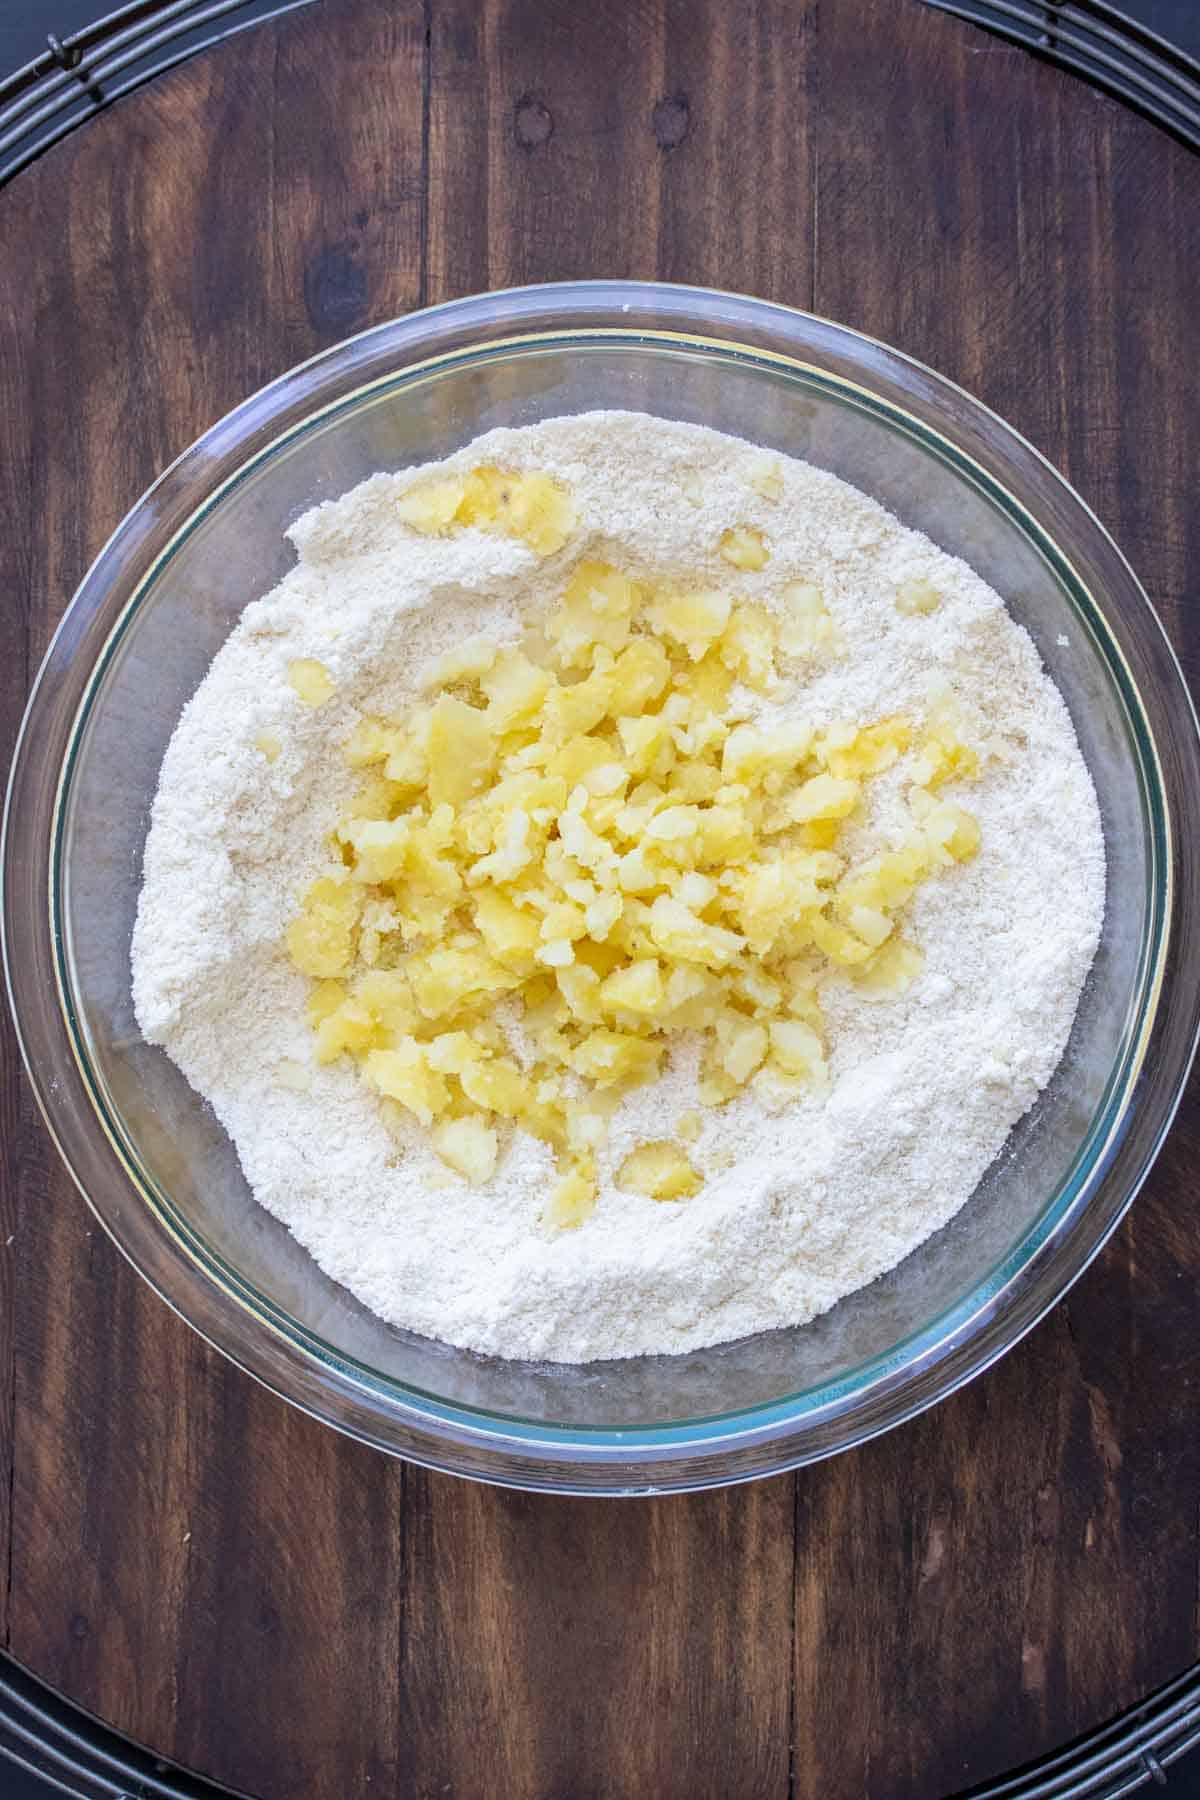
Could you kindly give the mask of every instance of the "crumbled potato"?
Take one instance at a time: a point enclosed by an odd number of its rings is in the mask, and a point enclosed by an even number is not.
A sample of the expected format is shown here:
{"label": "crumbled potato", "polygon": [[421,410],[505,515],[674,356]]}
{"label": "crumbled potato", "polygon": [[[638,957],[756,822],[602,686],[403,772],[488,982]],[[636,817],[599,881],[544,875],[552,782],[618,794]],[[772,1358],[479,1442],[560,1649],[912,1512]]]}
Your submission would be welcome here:
{"label": "crumbled potato", "polygon": [[781,498],[784,490],[782,468],[777,458],[766,454],[757,456],[746,466],[746,481],[762,498],[773,502]]}
{"label": "crumbled potato", "polygon": [[654,606],[651,617],[651,629],[669,644],[684,649],[692,662],[699,662],[709,647],[721,637],[730,618],[731,601],[729,596],[716,590],[703,590],[663,598]]}
{"label": "crumbled potato", "polygon": [[354,934],[365,895],[363,890],[343,873],[320,878],[312,885],[305,898],[304,910],[288,927],[286,940],[288,952],[296,967],[307,975],[324,979],[340,975],[348,969],[354,957]]}
{"label": "crumbled potato", "polygon": [[542,474],[509,472],[483,465],[463,476],[416,483],[397,500],[397,513],[404,523],[423,535],[446,535],[454,525],[471,526],[520,540],[542,558],[560,550],[574,529],[575,513],[571,497],[559,483]]}
{"label": "crumbled potato", "polygon": [[790,583],[784,590],[783,596],[787,610],[786,621],[781,636],[781,648],[786,656],[807,657],[836,650],[838,643],[837,632],[820,587],[811,581]]}
{"label": "crumbled potato", "polygon": [[494,1172],[498,1156],[498,1137],[495,1129],[477,1115],[449,1120],[436,1126],[433,1131],[434,1146],[443,1161],[475,1186],[485,1185]]}
{"label": "crumbled potato", "polygon": [[775,678],[775,657],[778,641],[778,627],[775,618],[765,608],[749,603],[742,603],[735,611],[722,637],[719,656],[728,671],[759,693],[768,692]]}
{"label": "crumbled potato", "polygon": [[894,937],[854,976],[859,991],[878,997],[891,997],[907,990],[920,972],[924,961],[922,953],[914,946]]}
{"label": "crumbled potato", "polygon": [[402,521],[424,535],[440,535],[448,530],[458,514],[464,500],[465,484],[454,477],[441,480],[418,484],[401,495],[397,503],[397,512]]}
{"label": "crumbled potato", "polygon": [[265,758],[268,763],[273,763],[281,753],[282,745],[278,737],[272,733],[262,732],[254,739],[254,748]]}
{"label": "crumbled potato", "polygon": [[690,1197],[700,1190],[702,1179],[681,1150],[669,1141],[651,1141],[639,1146],[624,1159],[617,1173],[615,1185],[622,1190],[663,1201]]}
{"label": "crumbled potato", "polygon": [[897,592],[895,602],[897,611],[906,616],[930,615],[941,606],[941,593],[928,581],[921,578],[903,582]]}
{"label": "crumbled potato", "polygon": [[[364,781],[333,836],[339,864],[311,886],[285,936],[292,963],[313,981],[307,1004],[317,1064],[352,1056],[391,1122],[411,1114],[447,1165],[476,1186],[489,1181],[514,1123],[551,1147],[559,1172],[542,1217],[551,1230],[579,1226],[595,1205],[608,1114],[628,1089],[655,1078],[678,1033],[702,1035],[700,1102],[717,1106],[746,1091],[777,1108],[828,1083],[818,985],[833,968],[873,999],[904,992],[921,970],[920,952],[899,935],[899,917],[922,882],[977,853],[977,821],[939,789],[978,768],[949,707],[931,713],[917,734],[907,718],[824,727],[756,722],[730,710],[735,681],[763,693],[777,685],[776,655],[832,642],[830,618],[813,584],[791,584],[786,618],[718,590],[656,590],[595,559],[576,565],[543,630],[513,649],[471,640],[433,669],[423,698],[400,720],[361,718],[344,750]],[[569,496],[544,478],[485,469],[408,490],[400,514],[413,529],[437,533],[463,524],[508,531],[549,555],[569,510]],[[900,843],[848,867],[837,840],[873,777],[910,755],[909,824]],[[642,1143],[620,1164],[618,1186],[655,1199],[686,1199],[704,1179],[676,1142]],[[520,1021],[523,1048],[517,1060],[496,1017],[503,1001]],[[702,1128],[696,1113],[679,1120],[677,1138],[694,1144]],[[752,553],[759,535],[739,526],[731,536]]]}
{"label": "crumbled potato", "polygon": [[582,1224],[594,1209],[598,1188],[594,1167],[586,1162],[570,1167],[553,1189],[546,1213],[546,1222],[558,1230],[572,1229]]}
{"label": "crumbled potato", "polygon": [[316,708],[326,703],[336,689],[332,675],[323,663],[313,659],[303,658],[290,661],[287,671],[287,681],[302,702],[311,707]]}
{"label": "crumbled potato", "polygon": [[765,567],[769,559],[769,550],[763,535],[753,527],[738,526],[729,528],[722,534],[719,544],[719,551],[724,560],[736,568],[747,571],[757,571]]}

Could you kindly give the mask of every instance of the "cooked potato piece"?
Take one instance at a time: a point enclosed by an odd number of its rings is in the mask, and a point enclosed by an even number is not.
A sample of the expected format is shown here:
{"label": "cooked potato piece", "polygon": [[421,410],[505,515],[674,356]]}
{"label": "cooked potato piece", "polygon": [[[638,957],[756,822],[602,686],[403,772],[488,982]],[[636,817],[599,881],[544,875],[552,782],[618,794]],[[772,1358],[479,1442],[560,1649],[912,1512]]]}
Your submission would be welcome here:
{"label": "cooked potato piece", "polygon": [[668,1141],[653,1141],[640,1146],[626,1157],[617,1172],[616,1185],[622,1190],[662,1201],[689,1197],[699,1191],[703,1180],[680,1149]]}
{"label": "cooked potato piece", "polygon": [[479,1117],[468,1116],[463,1118],[448,1120],[434,1127],[432,1135],[434,1147],[441,1160],[475,1186],[483,1186],[491,1177],[497,1164],[499,1144],[496,1130]]}
{"label": "cooked potato piece", "polygon": [[[411,1114],[444,1162],[475,1187],[489,1182],[515,1126],[550,1146],[559,1173],[542,1215],[550,1230],[577,1228],[596,1206],[609,1115],[626,1089],[654,1079],[681,1032],[701,1035],[700,1102],[716,1107],[746,1092],[773,1109],[823,1089],[828,1079],[819,990],[831,972],[880,1002],[906,991],[921,970],[920,950],[901,936],[901,917],[920,884],[976,854],[980,831],[972,815],[938,789],[977,772],[956,709],[938,703],[916,731],[907,717],[813,727],[800,718],[748,717],[745,690],[775,692],[777,653],[833,646],[833,627],[816,584],[794,581],[783,589],[783,617],[717,589],[659,591],[603,561],[579,561],[558,603],[519,649],[472,638],[439,660],[404,718],[360,718],[343,750],[363,778],[332,836],[338,864],[310,886],[285,936],[291,963],[312,980],[306,1011],[315,1036],[315,1068],[300,1068],[307,1083],[340,1056],[355,1058],[392,1129]],[[574,526],[570,495],[548,478],[483,466],[463,476],[412,486],[397,504],[407,526],[432,535],[464,527],[506,532],[550,556]],[[839,839],[873,779],[903,759],[909,820],[894,844],[848,866]],[[704,1173],[668,1138],[640,1144],[619,1165],[617,1187],[658,1200],[684,1200],[699,1191]],[[760,532],[738,524],[725,533],[721,553],[739,568],[762,569],[769,553]],[[310,705],[328,697],[321,675],[304,675]],[[766,466],[749,484],[774,498],[774,473]],[[687,1114],[676,1135],[697,1142],[702,1121]]]}
{"label": "cooked potato piece", "polygon": [[721,556],[733,566],[741,570],[756,571],[764,568],[769,559],[769,551],[763,535],[752,527],[740,526],[727,529],[722,535],[719,546]]}
{"label": "cooked potato piece", "polygon": [[304,704],[316,708],[326,703],[336,689],[332,675],[326,666],[316,659],[295,659],[288,665],[287,679],[290,686]]}

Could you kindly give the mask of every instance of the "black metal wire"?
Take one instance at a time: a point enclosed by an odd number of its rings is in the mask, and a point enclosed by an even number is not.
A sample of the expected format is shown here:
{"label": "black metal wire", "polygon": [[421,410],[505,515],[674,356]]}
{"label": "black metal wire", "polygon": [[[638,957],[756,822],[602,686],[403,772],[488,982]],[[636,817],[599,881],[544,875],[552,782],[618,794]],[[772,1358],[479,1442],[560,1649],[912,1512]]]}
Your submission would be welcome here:
{"label": "black metal wire", "polygon": [[[156,1758],[68,1703],[7,1658],[0,1654],[0,1794],[4,1791],[5,1764],[21,1768],[72,1800],[231,1800],[231,1792]],[[1017,1774],[969,1791],[961,1800],[1118,1800],[1148,1786],[1170,1786],[1170,1765],[1200,1742],[1200,1669],[1196,1667],[1096,1733]]]}
{"label": "black metal wire", "polygon": [[106,17],[63,39],[48,33],[47,50],[0,83],[0,184],[11,177],[63,135],[145,80],[167,70],[195,52],[263,20],[313,2],[309,0],[133,0]]}
{"label": "black metal wire", "polygon": [[1115,1720],[1072,1745],[998,1781],[969,1791],[961,1800],[1118,1800],[1150,1785],[1170,1787],[1170,1767],[1177,1759],[1200,1745],[1200,1669],[1197,1665]]}
{"label": "black metal wire", "polygon": [[62,1699],[7,1657],[0,1655],[0,1795],[9,1792],[4,1770],[14,1767],[37,1779],[48,1790],[79,1800],[236,1800],[232,1790],[216,1786],[175,1767],[136,1746]]}
{"label": "black metal wire", "polygon": [[1079,74],[1172,132],[1193,148],[1200,148],[1200,63],[1104,0],[921,0],[924,5],[971,22]]}
{"label": "black metal wire", "polygon": [[[144,80],[260,20],[309,4],[312,0],[136,0],[62,40],[49,33],[45,52],[0,83],[0,184],[57,139]],[[1103,0],[922,0],[923,4],[975,24],[1083,76],[1200,150],[1200,64]],[[230,1793],[153,1757],[70,1705],[0,1654],[0,1792],[5,1764],[39,1776],[51,1790],[78,1800],[220,1800]],[[1135,1708],[1075,1745],[1012,1776],[970,1791],[969,1800],[1115,1800],[1151,1785],[1170,1785],[1171,1764],[1200,1743],[1200,1669],[1198,1665]]]}

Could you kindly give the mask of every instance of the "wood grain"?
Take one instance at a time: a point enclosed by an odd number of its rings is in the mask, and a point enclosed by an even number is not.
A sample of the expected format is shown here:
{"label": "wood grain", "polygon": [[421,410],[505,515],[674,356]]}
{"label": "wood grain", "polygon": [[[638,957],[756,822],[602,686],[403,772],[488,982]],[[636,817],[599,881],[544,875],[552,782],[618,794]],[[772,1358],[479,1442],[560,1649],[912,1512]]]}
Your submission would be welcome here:
{"label": "wood grain", "polygon": [[[84,1209],[38,1132],[5,1134],[4,1206],[16,1215],[16,1450],[12,1497],[11,1649],[80,1703],[155,1747],[262,1794],[381,1791],[396,1763],[403,1469],[339,1440],[238,1375],[152,1298]],[[238,58],[209,55],[188,66],[187,81],[156,84],[30,169],[7,220],[3,305],[21,360],[0,359],[14,388],[3,415],[13,444],[34,447],[31,471],[5,459],[24,532],[0,554],[32,668],[90,556],[159,468],[247,392],[369,317],[397,313],[416,302],[421,254],[423,12],[380,5],[358,18],[358,58],[331,59],[310,31],[248,35]],[[4,726],[15,722],[31,668],[0,665]],[[3,1102],[30,1106],[10,1070]],[[240,202],[238,168],[264,172]]]}
{"label": "wood grain", "polygon": [[[508,1494],[410,1470],[406,1504],[406,1591],[412,1597],[400,1683],[405,1705],[406,1778],[419,1794],[653,1795],[682,1800],[699,1793],[783,1795],[787,1792],[792,1559],[791,1478],[768,1481],[750,1491],[648,1501],[630,1508]],[[446,1718],[462,1719],[463,1729],[446,1730]]]}
{"label": "wood grain", "polygon": [[[813,1719],[812,1754],[797,1761],[797,1793],[847,1796],[875,1790],[880,1744],[894,1746],[882,1792],[915,1798],[975,1783],[1022,1759],[1017,1748],[1070,1740],[1196,1658],[1196,1507],[1200,1470],[1195,1431],[1178,1429],[1179,1388],[1195,1379],[1196,1232],[1180,1207],[1189,1127],[1183,1124],[1119,1239],[1064,1305],[993,1374],[912,1427],[799,1484],[796,1730]],[[1200,270],[1200,161],[1120,109],[1042,65],[918,12],[899,39],[886,0],[821,14],[820,86],[837,104],[821,108],[815,150],[820,169],[814,308],[931,361],[1010,420],[1073,479],[1117,535],[1155,596],[1193,673],[1200,634],[1194,591],[1200,533],[1182,488],[1200,448],[1200,422],[1171,390],[1166,320]],[[903,1553],[879,1562],[851,1608],[829,1609],[829,1593],[841,1594],[855,1544],[903,1543]],[[835,1652],[853,1671],[832,1718],[824,1673]],[[905,1491],[912,1464],[930,1473],[918,1497]],[[964,153],[980,133],[988,156]]]}
{"label": "wood grain", "polygon": [[[13,1653],[80,1702],[168,1755],[267,1800],[590,1795],[939,1796],[992,1776],[1090,1728],[1196,1659],[1200,1393],[1194,1350],[1200,1243],[1189,1197],[1200,1137],[1195,1093],[1129,1222],[1064,1305],[1001,1365],[934,1413],[851,1456],[743,1491],[639,1503],[564,1502],[479,1489],[384,1460],[312,1424],[223,1363],[157,1302],[108,1245],[58,1167],[0,1034],[0,1495],[0,1626]],[[1059,72],[904,0],[641,0],[618,8],[556,0],[341,0],[260,28],[143,89],[44,156],[0,195],[0,618],[0,744],[10,745],[37,657],[90,556],[159,467],[245,393],[326,344],[423,301],[520,281],[620,273],[722,285],[808,306],[884,337],[964,382],[1063,466],[1117,534],[1160,604],[1190,674],[1200,680],[1200,515],[1192,502],[1200,420],[1183,371],[1200,281],[1200,162],[1148,125]]]}

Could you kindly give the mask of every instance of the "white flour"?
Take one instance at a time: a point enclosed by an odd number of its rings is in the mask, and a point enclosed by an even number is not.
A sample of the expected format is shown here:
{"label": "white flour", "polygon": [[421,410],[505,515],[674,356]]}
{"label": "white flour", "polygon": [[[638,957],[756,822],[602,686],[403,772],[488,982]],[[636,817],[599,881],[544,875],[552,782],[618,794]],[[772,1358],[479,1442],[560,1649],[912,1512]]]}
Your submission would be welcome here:
{"label": "white flour", "polygon": [[[137,1019],[218,1112],[257,1199],[289,1226],[325,1270],[389,1322],[486,1353],[576,1361],[688,1349],[811,1318],[897,1263],[960,1208],[1059,1062],[1099,935],[1105,886],[1098,805],[1065,708],[1028,638],[978,576],[829,473],[782,458],[783,498],[765,501],[746,481],[758,453],[734,438],[633,414],[598,413],[485,436],[444,466],[466,468],[484,460],[554,473],[573,490],[581,523],[564,552],[542,563],[520,544],[468,530],[448,539],[420,539],[395,521],[392,502],[415,472],[377,475],[293,527],[299,563],[270,595],[249,605],[181,719],[165,758],[153,815],[132,956]],[[847,650],[786,703],[816,724],[925,710],[932,680],[950,678],[966,712],[965,740],[991,750],[981,778],[957,793],[981,822],[981,854],[921,888],[905,923],[927,962],[905,998],[870,1001],[833,976],[823,991],[833,1090],[773,1118],[748,1097],[710,1114],[692,1157],[709,1178],[694,1200],[667,1205],[614,1190],[611,1171],[637,1140],[663,1135],[694,1100],[686,1050],[659,1082],[629,1097],[614,1122],[598,1208],[580,1229],[549,1239],[534,1222],[552,1173],[550,1151],[522,1133],[486,1191],[472,1191],[435,1158],[418,1131],[399,1147],[349,1060],[318,1069],[304,1012],[307,985],[279,948],[301,894],[326,863],[322,843],[356,784],[339,750],[361,712],[401,711],[430,660],[472,633],[515,641],[523,612],[549,606],[579,555],[604,555],[631,573],[697,579],[772,604],[787,581],[817,579]],[[763,572],[736,575],[715,554],[720,532],[733,522],[758,526],[773,548]],[[877,782],[856,848],[878,842],[898,820],[904,764]],[[317,657],[337,679],[336,698],[316,711],[301,704],[285,679],[290,661]],[[945,597],[934,616],[902,617],[893,604],[898,583],[927,576]],[[303,1091],[279,1078],[290,1062],[310,1071]],[[283,746],[271,764],[254,744],[266,732]]]}

